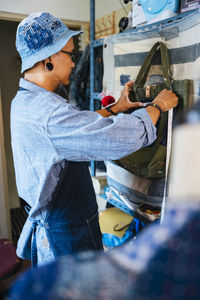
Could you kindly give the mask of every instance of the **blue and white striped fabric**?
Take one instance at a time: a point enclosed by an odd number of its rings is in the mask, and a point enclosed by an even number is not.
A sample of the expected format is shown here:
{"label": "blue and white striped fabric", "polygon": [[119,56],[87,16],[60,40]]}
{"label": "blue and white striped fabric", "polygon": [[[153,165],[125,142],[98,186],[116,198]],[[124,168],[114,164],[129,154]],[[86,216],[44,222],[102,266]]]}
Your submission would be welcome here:
{"label": "blue and white striped fabric", "polygon": [[[104,57],[104,90],[105,94],[111,94],[118,100],[123,84],[128,80],[135,80],[142,64],[147,54],[153,45],[159,41],[165,43],[169,50],[170,58],[172,66],[171,66],[173,77],[176,80],[190,79],[193,80],[191,88],[191,103],[199,99],[200,62],[200,11],[196,11],[191,14],[169,23],[157,23],[147,26],[139,28],[135,31],[125,32],[105,38],[103,43],[107,45],[104,49],[103,55]],[[162,73],[160,66],[160,60],[158,55],[154,61],[149,75],[155,74],[157,75]]]}
{"label": "blue and white striped fabric", "polygon": [[157,206],[161,206],[162,201],[162,197],[156,196],[151,196],[149,192],[151,189],[152,184],[152,180],[148,179],[140,178],[129,172],[123,168],[117,165],[110,161],[109,160],[106,164],[107,170],[107,182],[110,187],[115,190],[119,192],[119,197],[123,198],[122,202],[123,200],[124,202],[126,197],[128,201],[131,201],[133,206],[133,204],[141,204],[145,202],[147,204]]}
{"label": "blue and white striped fabric", "polygon": [[[200,98],[200,12],[198,10],[181,18],[169,23],[161,22],[141,27],[135,30],[111,36],[104,39],[104,44],[108,45],[104,49],[104,92],[113,96],[118,99],[124,84],[128,80],[135,80],[147,54],[153,45],[159,41],[164,42],[169,50],[173,79],[178,80],[191,79],[190,98],[190,106]],[[154,194],[152,199],[149,191],[152,187],[152,180],[140,179],[129,172],[118,166],[108,163],[107,168],[108,183],[110,187],[116,189],[131,200],[139,202],[143,201],[144,203],[158,205],[162,203],[163,185],[160,181],[159,188],[156,184],[156,194],[153,186]],[[160,55],[157,55],[153,61],[150,71],[148,81],[156,83],[163,81],[160,63]]]}

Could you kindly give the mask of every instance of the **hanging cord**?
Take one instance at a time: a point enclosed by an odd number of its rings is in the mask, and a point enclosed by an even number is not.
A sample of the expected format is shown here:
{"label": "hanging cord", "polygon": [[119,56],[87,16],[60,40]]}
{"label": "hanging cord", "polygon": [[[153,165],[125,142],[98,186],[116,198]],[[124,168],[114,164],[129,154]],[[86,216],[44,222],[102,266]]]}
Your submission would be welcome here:
{"label": "hanging cord", "polygon": [[122,0],[119,0],[120,3],[126,14],[127,17],[128,13],[124,5],[121,1]]}

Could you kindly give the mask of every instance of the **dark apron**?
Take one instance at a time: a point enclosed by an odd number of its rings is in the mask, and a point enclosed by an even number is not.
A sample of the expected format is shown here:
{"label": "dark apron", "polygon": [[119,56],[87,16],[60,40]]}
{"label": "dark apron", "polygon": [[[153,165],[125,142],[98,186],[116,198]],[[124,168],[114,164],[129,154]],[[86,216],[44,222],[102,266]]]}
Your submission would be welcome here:
{"label": "dark apron", "polygon": [[[73,254],[79,251],[92,250],[103,250],[102,241],[102,236],[99,225],[98,218],[98,209],[94,190],[90,174],[88,168],[87,163],[83,162],[76,162],[66,161],[64,169],[61,172],[59,180],[51,201],[47,208],[47,215],[44,222],[48,240],[51,248],[55,257],[69,254]],[[32,249],[32,265],[37,266],[36,229],[37,225],[41,223],[37,221],[33,226]]]}

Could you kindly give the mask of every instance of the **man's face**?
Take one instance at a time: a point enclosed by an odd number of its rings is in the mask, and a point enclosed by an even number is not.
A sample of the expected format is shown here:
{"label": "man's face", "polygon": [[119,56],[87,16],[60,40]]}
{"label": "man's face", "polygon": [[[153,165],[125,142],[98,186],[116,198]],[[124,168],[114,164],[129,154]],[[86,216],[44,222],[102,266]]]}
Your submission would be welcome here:
{"label": "man's face", "polygon": [[59,52],[53,56],[53,62],[55,69],[56,76],[55,80],[58,80],[60,84],[64,84],[65,85],[69,84],[69,78],[73,68],[75,67],[75,63],[72,60],[72,59],[71,55],[63,52],[61,52],[62,50],[71,53],[73,53],[74,49],[74,45],[72,37],[67,43],[61,50],[60,52]]}

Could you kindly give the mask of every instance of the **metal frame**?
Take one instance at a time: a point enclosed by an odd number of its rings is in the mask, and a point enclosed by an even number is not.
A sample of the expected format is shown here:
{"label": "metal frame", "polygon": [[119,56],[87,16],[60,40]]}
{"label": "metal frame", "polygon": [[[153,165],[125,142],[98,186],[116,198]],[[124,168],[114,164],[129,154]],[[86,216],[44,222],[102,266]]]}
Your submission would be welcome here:
{"label": "metal frame", "polygon": [[[94,111],[94,95],[93,97],[94,89],[94,48],[95,32],[95,0],[90,0],[90,110]],[[91,175],[94,176],[95,176],[95,161],[91,161]]]}
{"label": "metal frame", "polygon": [[[100,94],[94,92],[94,49],[97,47],[102,46],[103,42],[103,39],[102,39],[95,41],[95,0],[90,0],[90,110],[93,111],[94,111],[94,100],[96,99],[100,100],[100,97],[99,99]],[[94,176],[96,172],[95,161],[92,161],[91,164],[91,175]]]}

